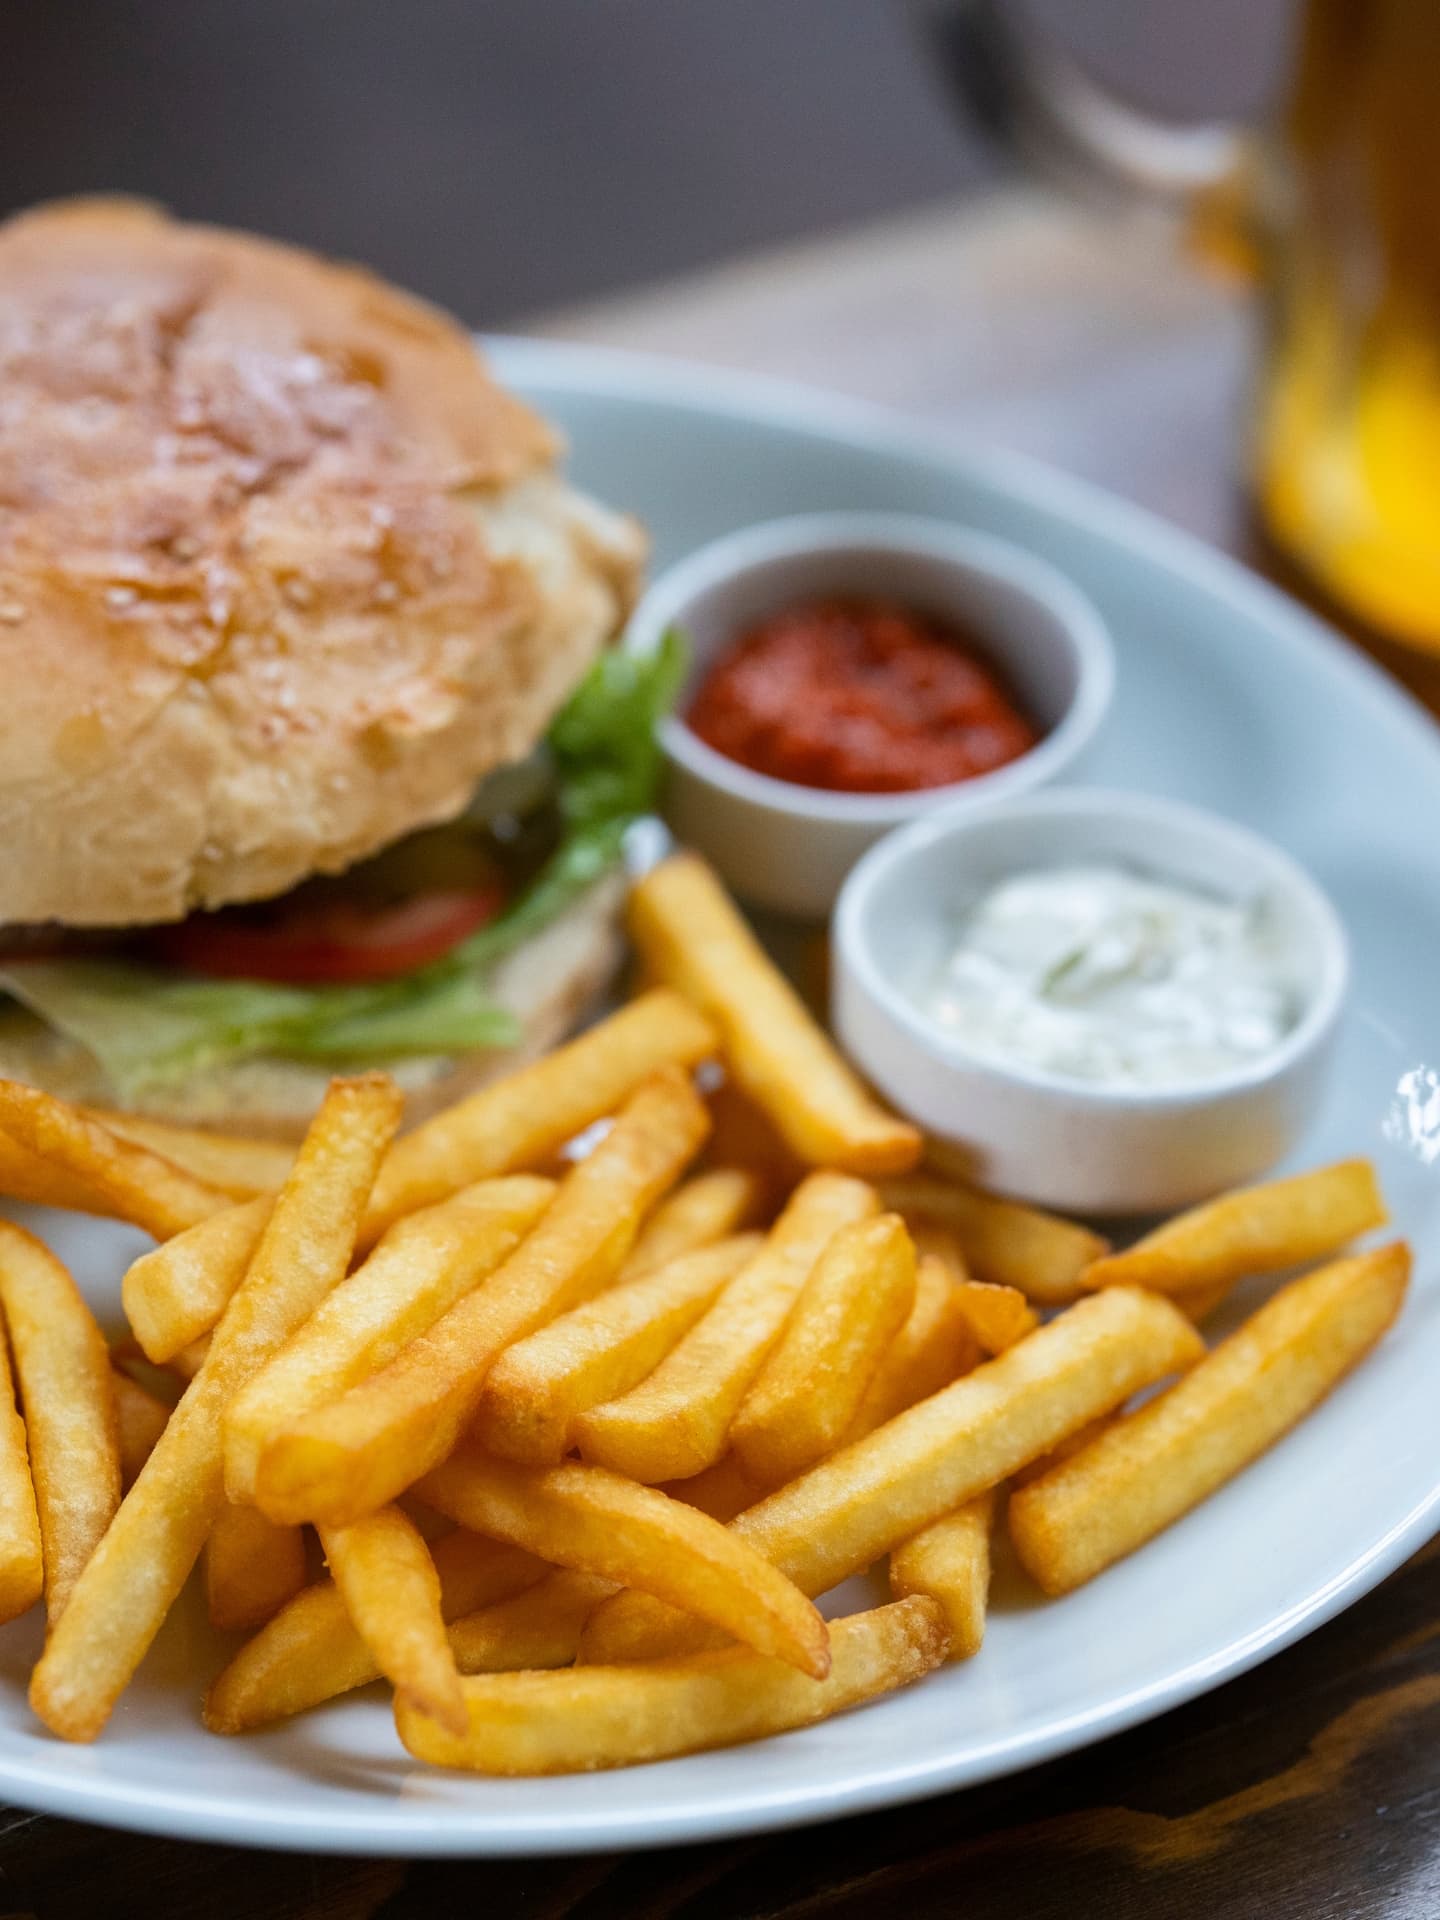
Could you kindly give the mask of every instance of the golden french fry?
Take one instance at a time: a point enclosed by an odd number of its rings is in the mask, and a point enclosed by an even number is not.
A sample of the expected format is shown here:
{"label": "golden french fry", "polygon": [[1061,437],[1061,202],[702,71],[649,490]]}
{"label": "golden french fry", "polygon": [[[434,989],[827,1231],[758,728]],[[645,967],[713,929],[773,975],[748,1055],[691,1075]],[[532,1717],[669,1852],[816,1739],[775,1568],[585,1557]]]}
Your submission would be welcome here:
{"label": "golden french fry", "polygon": [[952,1281],[957,1284],[971,1278],[956,1235],[948,1228],[933,1219],[914,1215],[907,1222],[919,1258],[932,1257],[944,1266]]}
{"label": "golden french fry", "polygon": [[1228,1280],[1169,1294],[1176,1304],[1196,1326],[1203,1325],[1229,1298],[1234,1289],[1235,1283]]}
{"label": "golden french fry", "polygon": [[1042,1307],[1067,1304],[1079,1296],[1083,1271],[1108,1251],[1108,1241],[1090,1230],[1060,1217],[929,1173],[884,1182],[882,1189],[883,1202],[906,1217],[936,1221],[955,1235],[967,1267],[981,1280],[1016,1288]]}
{"label": "golden french fry", "polygon": [[766,1112],[788,1144],[806,1163],[861,1174],[897,1173],[916,1164],[923,1144],[916,1130],[885,1110],[871,1096],[766,954],[709,867],[696,855],[681,852],[658,864],[631,889],[629,924],[636,947],[657,976],[683,992],[711,1017],[721,1032],[727,1068],[747,1094]]}
{"label": "golden french fry", "polygon": [[1023,1293],[1015,1287],[966,1279],[957,1284],[958,1306],[983,1353],[991,1356],[1001,1353],[1034,1330],[1039,1323],[1037,1314]]}
{"label": "golden french fry", "polygon": [[486,1376],[472,1431],[489,1450],[506,1459],[529,1465],[557,1464],[570,1449],[576,1418],[590,1407],[623,1394],[648,1376],[761,1246],[763,1236],[751,1232],[699,1248],[620,1283],[504,1351]]}
{"label": "golden french fry", "polygon": [[902,1220],[892,1213],[841,1228],[833,1237],[804,1284],[785,1327],[751,1385],[731,1427],[729,1441],[745,1474],[768,1489],[793,1478],[837,1446],[850,1426],[882,1358],[913,1309],[916,1287],[916,1253]]}
{"label": "golden french fry", "polygon": [[725,1450],[729,1428],[744,1395],[778,1336],[812,1268],[840,1227],[873,1216],[879,1209],[873,1188],[846,1175],[822,1172],[809,1176],[794,1193],[759,1252],[646,1380],[622,1397],[591,1408],[576,1419],[574,1434],[584,1458],[650,1484],[686,1478],[713,1464]]}
{"label": "golden french fry", "polygon": [[829,1667],[825,1624],[809,1600],[735,1534],[695,1509],[603,1469],[576,1463],[534,1470],[495,1460],[472,1444],[464,1446],[417,1484],[418,1497],[461,1525],[521,1547],[557,1565],[593,1574],[671,1602],[739,1639],[820,1679]]}
{"label": "golden french fry", "polygon": [[170,1414],[170,1406],[125,1372],[112,1356],[112,1386],[114,1392],[122,1489],[128,1490],[163,1431]]}
{"label": "golden french fry", "polygon": [[645,1211],[675,1181],[703,1143],[708,1123],[703,1104],[678,1068],[657,1072],[631,1095],[615,1124],[592,1153],[568,1172],[539,1224],[499,1268],[382,1368],[330,1404],[303,1415],[265,1448],[257,1471],[255,1501],[274,1518],[345,1524],[389,1501],[448,1453],[473,1412],[489,1367],[504,1348],[603,1288],[618,1272]]}
{"label": "golden french fry", "polygon": [[834,1659],[828,1679],[816,1682],[775,1661],[742,1649],[729,1649],[628,1669],[583,1668],[551,1673],[520,1672],[471,1678],[462,1683],[469,1725],[459,1738],[397,1701],[399,1737],[414,1756],[434,1764],[498,1775],[557,1774],[634,1764],[738,1743],[814,1723],[921,1678],[943,1661],[948,1639],[943,1613],[934,1603],[918,1596],[833,1623]]}
{"label": "golden french fry", "polygon": [[[1020,1343],[848,1447],[738,1516],[732,1528],[805,1591],[817,1595],[871,1564],[902,1541],[996,1485],[1081,1425],[1204,1355],[1204,1346],[1191,1324],[1164,1297],[1135,1289],[1113,1289],[1080,1302]],[[645,1595],[625,1592],[600,1606],[585,1631],[581,1657],[593,1662],[630,1661],[686,1650],[697,1642],[694,1623]]]}
{"label": "golden french fry", "polygon": [[44,1566],[41,1534],[24,1424],[17,1409],[8,1346],[0,1334],[0,1625],[26,1613],[41,1597],[44,1585]]}
{"label": "golden french fry", "polygon": [[167,1364],[166,1370],[178,1377],[181,1382],[188,1383],[194,1380],[208,1356],[214,1335],[208,1332],[190,1343],[173,1356]]}
{"label": "golden french fry", "polygon": [[1253,1275],[1280,1271],[1332,1255],[1361,1234],[1382,1224],[1387,1216],[1372,1164],[1357,1159],[1233,1192],[1178,1215],[1124,1251],[1092,1262],[1082,1276],[1086,1288],[1134,1284],[1169,1293],[1190,1293]]}
{"label": "golden french fry", "polygon": [[64,1739],[96,1738],[188,1576],[224,1500],[221,1415],[236,1392],[292,1333],[346,1271],[370,1186],[401,1115],[400,1094],[384,1075],[332,1082],[279,1197],[245,1282],[228,1305],[200,1371],[191,1382],[149,1459],[83,1572],[32,1676],[29,1700],[40,1719]]}
{"label": "golden french fry", "polygon": [[117,1210],[109,1196],[84,1182],[77,1173],[26,1149],[7,1135],[0,1133],[0,1194],[18,1201],[112,1218]]}
{"label": "golden french fry", "polygon": [[[619,1105],[650,1071],[674,1060],[689,1064],[713,1050],[717,1038],[702,1017],[682,998],[664,989],[635,1003],[554,1053],[449,1109],[396,1144],[383,1169],[359,1240],[370,1248],[393,1222],[411,1211],[446,1200],[469,1184],[543,1163],[569,1138]],[[123,1292],[127,1314],[148,1353],[160,1360],[212,1327],[243,1277],[267,1216],[263,1196],[253,1207],[230,1206],[170,1252],[167,1246],[135,1263]],[[75,1198],[64,1184],[32,1193],[37,1180],[22,1169],[6,1186],[6,1143],[0,1135],[0,1190],[45,1203],[96,1211],[110,1210],[102,1199]],[[52,1184],[58,1180],[37,1160],[33,1164]]]}
{"label": "golden french fry", "polygon": [[395,1145],[378,1180],[360,1240],[368,1246],[399,1216],[446,1198],[460,1188],[496,1175],[543,1166],[563,1145],[594,1122],[618,1111],[650,1075],[668,1066],[689,1067],[717,1051],[717,1036],[711,1024],[680,995],[662,988],[641,997],[545,1057],[488,1086],[422,1124]]}
{"label": "golden french fry", "polygon": [[729,1075],[707,1094],[714,1126],[707,1157],[719,1167],[739,1166],[760,1182],[767,1205],[774,1207],[810,1170],[781,1137],[770,1119]]}
{"label": "golden french fry", "polygon": [[1385,1333],[1403,1303],[1410,1270],[1409,1248],[1400,1241],[1309,1273],[1280,1290],[1175,1386],[1115,1422],[1084,1448],[1012,1495],[1009,1511],[1010,1534],[1022,1563],[1047,1593],[1067,1593],[1152,1538],[1252,1462],[1318,1404]]}
{"label": "golden french fry", "polygon": [[762,1498],[766,1489],[757,1486],[747,1478],[734,1453],[727,1453],[711,1467],[694,1476],[662,1486],[660,1490],[727,1525],[739,1513]]}
{"label": "golden french fry", "polygon": [[1124,1416],[1122,1408],[1097,1417],[1067,1436],[1046,1452],[1016,1471],[1010,1478],[1009,1484],[1012,1490],[1027,1485],[1049,1473],[1056,1465],[1084,1449],[1103,1432]]}
{"label": "golden french fry", "polygon": [[642,1227],[619,1278],[626,1282],[698,1249],[735,1235],[758,1218],[764,1199],[764,1186],[758,1174],[739,1167],[718,1167],[692,1177],[661,1201]]}
{"label": "golden french fry", "polygon": [[282,1186],[294,1161],[294,1147],[281,1142],[189,1128],[139,1115],[89,1107],[83,1111],[109,1131],[147,1147],[195,1177],[238,1201],[274,1192]]}
{"label": "golden french fry", "polygon": [[308,1579],[304,1536],[299,1528],[277,1527],[254,1509],[227,1503],[219,1509],[205,1545],[204,1562],[208,1613],[213,1626],[222,1631],[250,1631],[261,1626],[299,1593]]}
{"label": "golden french fry", "polygon": [[891,1551],[889,1562],[889,1589],[896,1600],[919,1594],[932,1599],[944,1612],[950,1635],[949,1658],[957,1661],[977,1654],[983,1642],[991,1576],[991,1538],[995,1501],[993,1491],[978,1496],[955,1512],[940,1519]]}
{"label": "golden french fry", "polygon": [[566,1667],[574,1661],[585,1622],[598,1604],[616,1591],[615,1583],[600,1576],[566,1569],[554,1571],[521,1594],[501,1600],[453,1621],[449,1628],[450,1645],[460,1674]]}
{"label": "golden french fry", "polygon": [[120,1503],[121,1483],[118,1427],[109,1350],[93,1316],[66,1269],[39,1241],[16,1225],[0,1221],[0,1292],[23,1408],[44,1559],[47,1621],[54,1628],[74,1587]]}
{"label": "golden french fry", "polygon": [[[237,1734],[300,1712],[381,1677],[379,1666],[355,1627],[335,1583],[326,1578],[304,1589],[237,1652],[209,1689],[204,1712],[206,1726],[214,1733]],[[440,1582],[442,1612],[448,1621],[534,1587],[546,1573],[544,1564],[525,1552],[457,1530],[434,1542],[430,1555]]]}
{"label": "golden french fry", "polygon": [[0,1079],[0,1130],[29,1154],[39,1157],[98,1196],[107,1211],[163,1240],[229,1204],[229,1196],[141,1144],[113,1133],[78,1107],[25,1083]]}
{"label": "golden french fry", "polygon": [[423,1539],[411,1520],[392,1504],[349,1526],[321,1528],[321,1539],[332,1578],[361,1637],[398,1696],[457,1734],[464,1731],[466,1720],[460,1684],[442,1613],[440,1580]]}
{"label": "golden french fry", "polygon": [[167,1362],[215,1326],[247,1270],[273,1211],[273,1194],[226,1206],[135,1259],[122,1279],[122,1303],[128,1323],[147,1358],[158,1365]]}
{"label": "golden french fry", "polygon": [[923,1254],[917,1268],[915,1302],[909,1317],[881,1359],[843,1440],[847,1444],[866,1435],[909,1407],[939,1391],[978,1364],[982,1355],[959,1305],[958,1292],[941,1260]]}
{"label": "golden french fry", "polygon": [[555,1195],[555,1183],[532,1176],[513,1176],[480,1183],[396,1223],[356,1271],[332,1290],[297,1334],[266,1363],[227,1409],[224,1421],[226,1486],[231,1500],[253,1500],[260,1458],[267,1445],[304,1413],[333,1399],[389,1361],[509,1256]]}

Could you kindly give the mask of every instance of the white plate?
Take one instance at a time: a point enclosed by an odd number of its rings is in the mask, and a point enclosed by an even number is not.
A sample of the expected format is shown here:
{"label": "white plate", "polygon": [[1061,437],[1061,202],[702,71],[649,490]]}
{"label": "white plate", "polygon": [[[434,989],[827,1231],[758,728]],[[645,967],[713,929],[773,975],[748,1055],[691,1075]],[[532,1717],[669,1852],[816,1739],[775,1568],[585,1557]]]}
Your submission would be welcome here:
{"label": "white plate", "polygon": [[[1407,1076],[1440,1067],[1436,974],[1440,929],[1440,734],[1392,685],[1283,598],[1230,563],[1128,506],[1020,462],[943,446],[851,406],[764,384],[586,350],[513,343],[498,352],[501,369],[571,433],[578,478],[648,519],[662,563],[716,534],[766,516],[837,507],[946,515],[1032,547],[1072,574],[1110,621],[1119,651],[1120,690],[1093,777],[1195,800],[1254,825],[1299,854],[1341,906],[1353,937],[1357,978],[1333,1089],[1298,1157],[1377,1153],[1397,1221],[1419,1253],[1415,1288],[1398,1330],[1317,1416],[1235,1484],[1140,1554],[1060,1604],[1034,1604],[1003,1580],[983,1654],[873,1708],[759,1745],[609,1775],[495,1783],[432,1772],[406,1762],[377,1689],[264,1735],[222,1742],[199,1730],[196,1698],[221,1649],[192,1607],[179,1610],[97,1746],[68,1748],[44,1735],[26,1711],[23,1684],[39,1638],[34,1620],[0,1633],[0,1800],[185,1837],[342,1852],[493,1855],[609,1849],[733,1835],[856,1812],[993,1777],[1091,1742],[1194,1696],[1298,1638],[1376,1584],[1440,1525],[1440,1214],[1440,1091],[1407,1107]],[[136,1235],[60,1220],[53,1235],[110,1323],[118,1318],[118,1279]]]}

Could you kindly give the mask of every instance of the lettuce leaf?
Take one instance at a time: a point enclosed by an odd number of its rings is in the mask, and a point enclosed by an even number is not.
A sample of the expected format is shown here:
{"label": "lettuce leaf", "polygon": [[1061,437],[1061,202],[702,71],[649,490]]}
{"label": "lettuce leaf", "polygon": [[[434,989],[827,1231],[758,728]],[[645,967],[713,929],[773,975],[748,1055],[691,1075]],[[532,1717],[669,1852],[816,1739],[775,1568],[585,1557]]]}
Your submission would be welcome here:
{"label": "lettuce leaf", "polygon": [[216,1066],[262,1055],[355,1064],[513,1044],[520,1037],[513,1017],[488,997],[485,980],[495,964],[537,934],[622,859],[626,832],[653,804],[662,762],[655,729],[676,695],[684,670],[684,645],[673,632],[648,656],[616,650],[601,657],[555,718],[548,737],[557,772],[563,840],[533,881],[500,916],[439,961],[399,980],[371,986],[285,987],[268,983],[210,979],[101,958],[14,962],[0,972],[0,987],[53,1029],[89,1050],[124,1099]]}

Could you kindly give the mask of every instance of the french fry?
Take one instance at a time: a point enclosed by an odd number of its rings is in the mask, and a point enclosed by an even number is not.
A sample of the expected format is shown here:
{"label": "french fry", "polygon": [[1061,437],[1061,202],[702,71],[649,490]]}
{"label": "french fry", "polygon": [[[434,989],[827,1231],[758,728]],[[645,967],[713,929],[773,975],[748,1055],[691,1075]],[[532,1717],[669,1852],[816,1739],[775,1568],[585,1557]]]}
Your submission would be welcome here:
{"label": "french fry", "polygon": [[553,1572],[519,1595],[501,1600],[453,1621],[449,1629],[450,1646],[461,1675],[569,1666],[575,1658],[584,1624],[598,1604],[616,1591],[616,1584],[597,1575],[564,1569]]}
{"label": "french fry", "polygon": [[256,1477],[256,1502],[274,1519],[346,1524],[392,1499],[446,1455],[472,1415],[490,1365],[506,1347],[605,1287],[622,1265],[642,1217],[701,1148],[708,1123],[703,1104],[677,1068],[657,1072],[632,1095],[604,1140],[567,1174],[539,1224],[499,1268],[382,1368],[331,1403],[304,1415],[264,1449]]}
{"label": "french fry", "polygon": [[1226,1281],[1170,1294],[1176,1305],[1198,1326],[1203,1325],[1229,1298],[1234,1289],[1235,1282]]}
{"label": "french fry", "polygon": [[1086,1447],[1012,1495],[1009,1511],[1010,1534],[1022,1563],[1047,1593],[1067,1593],[1149,1540],[1252,1462],[1318,1404],[1389,1328],[1403,1302],[1410,1269],[1409,1248],[1401,1242],[1309,1272],[1277,1293],[1176,1385],[1110,1425]]}
{"label": "french fry", "polygon": [[629,924],[635,945],[654,974],[691,998],[720,1028],[728,1071],[774,1123],[785,1141],[808,1164],[873,1175],[904,1171],[918,1161],[922,1143],[915,1129],[886,1111],[870,1095],[768,957],[708,866],[696,855],[681,852],[658,864],[631,889]]}
{"label": "french fry", "polygon": [[43,1547],[24,1424],[17,1409],[8,1346],[0,1334],[0,1625],[26,1613],[42,1596],[44,1584]]}
{"label": "french fry", "polygon": [[1134,1284],[1169,1293],[1189,1293],[1259,1274],[1276,1272],[1333,1255],[1361,1234],[1384,1223],[1386,1213],[1372,1164],[1357,1159],[1233,1192],[1178,1215],[1128,1249],[1091,1262],[1082,1276],[1086,1288]]}
{"label": "french fry", "polygon": [[25,1083],[0,1079],[0,1130],[29,1154],[40,1158],[100,1197],[107,1211],[163,1240],[229,1204],[229,1196],[137,1142],[111,1132],[82,1109]]}
{"label": "french fry", "polygon": [[757,1486],[748,1479],[732,1451],[698,1475],[662,1486],[660,1490],[727,1525],[739,1513],[762,1498],[766,1489]]}
{"label": "french fry", "polygon": [[1123,1408],[1098,1416],[1067,1436],[1046,1452],[1016,1471],[1010,1478],[1009,1485],[1012,1490],[1027,1485],[1049,1473],[1057,1465],[1090,1445],[1092,1441],[1123,1416]]}
{"label": "french fry", "polygon": [[648,993],[543,1058],[486,1087],[417,1127],[395,1146],[378,1180],[360,1240],[368,1247],[399,1216],[444,1199],[462,1187],[497,1175],[544,1166],[565,1143],[596,1121],[617,1112],[651,1074],[668,1066],[689,1067],[715,1052],[718,1042],[713,1026],[680,995],[661,989]]}
{"label": "french fry", "polygon": [[52,1629],[62,1615],[76,1582],[120,1503],[121,1483],[118,1429],[109,1349],[86,1303],[63,1265],[36,1238],[9,1222],[0,1222],[0,1300],[8,1330],[25,1422],[44,1559],[47,1620]]}
{"label": "french fry", "polygon": [[950,1635],[949,1657],[954,1661],[972,1657],[983,1644],[991,1574],[991,1538],[995,1501],[994,1491],[984,1493],[892,1550],[889,1561],[889,1587],[895,1600],[922,1594],[935,1602],[944,1612]]}
{"label": "french fry", "polygon": [[282,1186],[294,1161],[294,1148],[281,1142],[189,1128],[139,1115],[87,1107],[86,1114],[111,1132],[147,1147],[201,1181],[238,1200],[274,1193]]}
{"label": "french fry", "polygon": [[[1133,1392],[1199,1360],[1205,1347],[1189,1322],[1164,1297],[1139,1290],[1114,1289],[1080,1302],[1020,1343],[848,1447],[738,1516],[732,1528],[805,1591],[816,1595],[872,1564],[890,1549],[994,1486],[1092,1418],[1124,1402]],[[598,1663],[644,1659],[690,1649],[698,1642],[694,1623],[641,1593],[623,1593],[602,1604],[586,1628],[581,1658]]]}
{"label": "french fry", "polygon": [[952,1281],[957,1284],[971,1278],[956,1235],[948,1228],[931,1218],[912,1215],[907,1222],[919,1258],[932,1257],[944,1266]]}
{"label": "french fry", "polygon": [[0,1194],[17,1201],[106,1217],[114,1217],[117,1209],[109,1196],[84,1182],[77,1173],[29,1151],[7,1135],[0,1133]]}
{"label": "french fry", "polygon": [[730,1425],[747,1390],[777,1338],[812,1268],[839,1228],[875,1215],[879,1206],[873,1188],[846,1175],[822,1172],[809,1176],[794,1193],[759,1252],[648,1378],[624,1396],[589,1409],[575,1420],[575,1437],[584,1458],[650,1484],[689,1477],[712,1465],[725,1450]]}
{"label": "french fry", "polygon": [[957,1290],[941,1261],[930,1255],[922,1255],[917,1269],[915,1302],[910,1315],[883,1357],[865,1392],[843,1442],[853,1442],[970,1371],[983,1357],[960,1307]]}
{"label": "french fry", "polygon": [[971,1278],[957,1238],[951,1231],[932,1220],[916,1219],[910,1229],[919,1255],[931,1254],[942,1262],[955,1284],[957,1303],[981,1351],[988,1356],[997,1354],[1035,1328],[1039,1317],[1020,1288]]}
{"label": "french fry", "polygon": [[190,1343],[173,1356],[167,1364],[167,1370],[187,1384],[197,1376],[208,1356],[213,1339],[213,1333],[206,1333]]}
{"label": "french fry", "polygon": [[472,1430],[487,1448],[501,1457],[527,1465],[557,1464],[570,1448],[576,1419],[590,1407],[628,1392],[651,1372],[761,1246],[762,1235],[741,1234],[680,1256],[613,1287],[504,1351],[485,1379]]}
{"label": "french fry", "polygon": [[736,1533],[653,1488],[642,1487],[604,1469],[576,1463],[541,1469],[522,1468],[487,1456],[472,1444],[464,1446],[417,1484],[418,1497],[459,1524],[526,1549],[559,1566],[594,1574],[668,1601],[765,1653],[784,1660],[819,1680],[829,1668],[826,1627],[812,1604]]}
{"label": "french fry", "polygon": [[122,1489],[128,1490],[157,1442],[169,1418],[170,1408],[166,1403],[126,1373],[112,1356],[112,1386],[114,1392]]}
{"label": "french fry", "polygon": [[764,1197],[763,1183],[755,1172],[735,1167],[718,1167],[690,1178],[659,1204],[642,1227],[619,1278],[628,1281],[695,1250],[733,1236],[758,1218]]}
{"label": "french fry", "polygon": [[221,1417],[225,1406],[345,1273],[373,1177],[400,1118],[401,1098],[389,1079],[375,1075],[332,1082],[277,1202],[246,1279],[228,1306],[203,1364],[77,1583],[31,1679],[30,1704],[44,1723],[67,1740],[96,1738],[196,1561],[224,1498]]}
{"label": "french fry", "polygon": [[[211,1732],[234,1735],[298,1713],[380,1678],[380,1668],[357,1630],[334,1582],[326,1578],[304,1589],[240,1649],[212,1685],[205,1700],[204,1722]],[[449,1621],[535,1587],[547,1572],[543,1564],[525,1552],[457,1530],[434,1542],[430,1555],[440,1582],[442,1615]]]}
{"label": "french fry", "polygon": [[841,1228],[832,1238],[802,1288],[785,1327],[749,1389],[730,1430],[730,1442],[744,1473],[766,1489],[785,1483],[835,1448],[847,1431],[884,1354],[913,1310],[916,1286],[916,1253],[902,1220],[892,1213]]}
{"label": "french fry", "polygon": [[1108,1251],[1108,1242],[1093,1231],[1057,1216],[928,1173],[884,1182],[882,1189],[883,1202],[906,1217],[935,1220],[956,1235],[966,1265],[980,1280],[1015,1287],[1039,1306],[1065,1305],[1079,1297],[1084,1270]]}
{"label": "french fry", "polygon": [[1039,1323],[1037,1314],[1023,1293],[1015,1287],[966,1279],[957,1284],[957,1293],[960,1310],[982,1351],[988,1356],[999,1354],[1033,1331]]}
{"label": "french fry", "polygon": [[768,1204],[777,1204],[809,1171],[809,1164],[799,1158],[781,1137],[770,1119],[729,1075],[707,1095],[714,1127],[707,1157],[718,1167],[740,1167],[760,1181]]}
{"label": "french fry", "polygon": [[469,1727],[459,1738],[397,1701],[397,1727],[408,1752],[433,1764],[496,1775],[543,1775],[617,1767],[730,1745],[814,1723],[912,1682],[936,1668],[946,1656],[947,1632],[943,1613],[932,1601],[916,1597],[833,1623],[834,1659],[828,1679],[818,1682],[745,1649],[729,1649],[625,1670],[586,1668],[550,1673],[520,1672],[471,1678],[462,1683]]}
{"label": "french fry", "polygon": [[359,1268],[330,1292],[298,1333],[266,1363],[229,1406],[224,1419],[226,1487],[231,1500],[253,1500],[260,1458],[267,1445],[304,1413],[333,1399],[389,1361],[509,1256],[555,1195],[554,1182],[524,1175],[483,1182],[394,1224]]}
{"label": "french fry", "polygon": [[271,1194],[229,1205],[136,1258],[122,1279],[122,1304],[128,1322],[147,1359],[162,1365],[215,1326],[245,1274],[268,1223],[275,1201]]}
{"label": "french fry", "polygon": [[226,1503],[219,1509],[204,1548],[204,1564],[208,1612],[213,1627],[226,1632],[247,1632],[260,1627],[301,1591],[307,1580],[306,1548],[301,1529],[276,1526],[253,1508]]}
{"label": "french fry", "polygon": [[412,1522],[392,1504],[350,1526],[322,1528],[321,1539],[332,1578],[361,1637],[398,1696],[457,1735],[464,1732],[466,1721],[460,1682],[443,1620],[440,1580],[424,1541]]}

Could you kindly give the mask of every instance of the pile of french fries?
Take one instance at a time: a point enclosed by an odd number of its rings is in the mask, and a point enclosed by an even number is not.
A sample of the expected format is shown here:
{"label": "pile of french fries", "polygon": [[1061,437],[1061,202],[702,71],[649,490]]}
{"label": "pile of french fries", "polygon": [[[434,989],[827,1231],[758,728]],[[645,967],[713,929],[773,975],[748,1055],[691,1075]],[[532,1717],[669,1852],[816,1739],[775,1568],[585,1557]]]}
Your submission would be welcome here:
{"label": "pile of french fries", "polygon": [[[48,1633],[29,1696],[44,1725],[69,1741],[97,1737],[199,1560],[215,1625],[249,1636],[208,1683],[203,1718],[222,1735],[271,1724],[382,1677],[392,1686],[400,1741],[420,1760],[491,1774],[544,1774],[645,1762],[812,1724],[978,1652],[985,1632],[993,1529],[1004,1520],[1023,1568],[1051,1595],[1075,1588],[1185,1514],[1299,1421],[1378,1340],[1401,1307],[1410,1263],[1404,1243],[1344,1253],[1385,1216],[1371,1168],[1352,1162],[1226,1196],[1171,1221],[1121,1253],[1086,1228],[980,1192],[858,1083],[700,862],[680,854],[636,885],[630,925],[648,988],[600,1025],[399,1138],[401,1098],[383,1074],[335,1080],[298,1151],[83,1110],[0,1081],[0,1192],[135,1223],[157,1241],[123,1276],[128,1335],[111,1348],[63,1265],[22,1227],[0,1222],[0,1363],[14,1378],[0,1393],[0,1617],[45,1601]],[[1241,1279],[1303,1267],[1212,1351],[1196,1328]],[[892,1601],[827,1624],[814,1599],[887,1559]]]}

